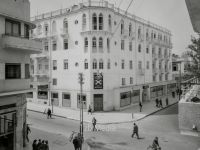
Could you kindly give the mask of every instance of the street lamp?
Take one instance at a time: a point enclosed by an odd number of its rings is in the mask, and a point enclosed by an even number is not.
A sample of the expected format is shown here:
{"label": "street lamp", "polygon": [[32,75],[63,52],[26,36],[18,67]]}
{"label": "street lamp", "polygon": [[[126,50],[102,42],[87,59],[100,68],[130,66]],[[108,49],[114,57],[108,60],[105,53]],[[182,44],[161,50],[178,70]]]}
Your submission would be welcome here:
{"label": "street lamp", "polygon": [[53,107],[54,99],[52,97],[51,101],[52,109],[52,114],[53,112]]}
{"label": "street lamp", "polygon": [[[80,131],[81,141],[82,139],[81,144],[82,144],[83,140],[83,105],[82,92],[83,88],[82,87],[84,83],[83,80],[83,73],[79,73],[79,77],[80,91],[80,101],[81,105],[79,105],[80,107]],[[81,150],[82,148],[82,147],[81,145]]]}

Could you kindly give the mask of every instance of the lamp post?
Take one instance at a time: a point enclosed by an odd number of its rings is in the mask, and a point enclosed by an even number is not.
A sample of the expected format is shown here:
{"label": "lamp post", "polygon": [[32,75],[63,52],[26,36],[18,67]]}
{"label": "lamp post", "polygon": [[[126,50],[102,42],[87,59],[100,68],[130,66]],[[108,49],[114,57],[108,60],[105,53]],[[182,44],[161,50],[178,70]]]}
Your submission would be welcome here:
{"label": "lamp post", "polygon": [[[80,133],[81,139],[83,142],[83,101],[82,97],[83,83],[84,85],[83,78],[83,73],[79,73],[79,77],[80,91]],[[82,150],[82,145],[81,147]],[[80,143],[82,144],[82,142]]]}
{"label": "lamp post", "polygon": [[52,97],[51,101],[52,109],[52,114],[53,112],[53,107],[54,99]]}

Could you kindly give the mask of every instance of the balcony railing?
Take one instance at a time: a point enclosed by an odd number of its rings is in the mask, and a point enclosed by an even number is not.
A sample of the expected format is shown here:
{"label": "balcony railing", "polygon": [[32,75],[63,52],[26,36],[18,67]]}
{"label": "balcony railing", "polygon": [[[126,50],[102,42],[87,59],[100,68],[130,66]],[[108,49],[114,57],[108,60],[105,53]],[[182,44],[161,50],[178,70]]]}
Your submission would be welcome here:
{"label": "balcony railing", "polygon": [[61,28],[61,32],[60,30],[61,34],[60,32],[61,36],[68,37],[69,37],[68,29],[66,28]]}
{"label": "balcony railing", "polygon": [[158,57],[158,55],[154,53],[152,53],[152,55],[153,59],[157,59]]}
{"label": "balcony railing", "polygon": [[137,71],[138,75],[139,75],[143,76],[145,73],[145,72],[144,68],[139,69]]}
{"label": "balcony railing", "polygon": [[38,53],[42,52],[42,42],[38,40],[28,39],[30,38],[25,37],[9,35],[2,35],[2,44],[4,49],[12,50],[17,51],[15,50],[19,50],[29,53]]}
{"label": "balcony railing", "polygon": [[160,68],[159,70],[160,74],[163,74],[165,72],[164,68]]}
{"label": "balcony railing", "polygon": [[153,68],[153,72],[154,74],[158,73],[158,68]]}

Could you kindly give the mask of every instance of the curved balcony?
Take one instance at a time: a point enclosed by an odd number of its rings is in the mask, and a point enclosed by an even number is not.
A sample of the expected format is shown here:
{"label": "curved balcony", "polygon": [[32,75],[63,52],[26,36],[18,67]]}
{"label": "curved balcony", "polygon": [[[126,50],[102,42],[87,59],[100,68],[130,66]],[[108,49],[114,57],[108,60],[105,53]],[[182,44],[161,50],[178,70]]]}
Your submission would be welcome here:
{"label": "curved balcony", "polygon": [[42,42],[40,41],[31,39],[18,36],[6,35],[2,35],[2,44],[4,49],[9,50],[18,51],[22,51],[28,53],[41,53],[42,51]]}

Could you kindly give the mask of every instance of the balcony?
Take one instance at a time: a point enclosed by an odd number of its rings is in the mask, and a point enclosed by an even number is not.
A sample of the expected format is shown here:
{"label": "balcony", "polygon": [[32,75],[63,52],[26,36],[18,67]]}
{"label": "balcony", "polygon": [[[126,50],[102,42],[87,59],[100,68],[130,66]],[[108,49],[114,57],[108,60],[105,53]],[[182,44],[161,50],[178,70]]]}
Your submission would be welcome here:
{"label": "balcony", "polygon": [[144,36],[145,35],[141,34],[139,35],[138,36],[138,41],[143,42],[144,40]]}
{"label": "balcony", "polygon": [[160,74],[163,74],[165,72],[164,68],[160,68],[159,70]]}
{"label": "balcony", "polygon": [[153,59],[157,59],[158,57],[158,55],[154,53],[152,53],[152,55]]}
{"label": "balcony", "polygon": [[42,51],[42,42],[35,40],[34,40],[27,38],[16,36],[6,35],[2,35],[2,44],[4,49],[9,50],[18,51],[22,51],[28,53],[41,53]]}
{"label": "balcony", "polygon": [[62,37],[67,38],[69,37],[68,29],[66,28],[61,28],[61,29],[60,33]]}
{"label": "balcony", "polygon": [[153,68],[153,73],[156,74],[158,73],[158,68]]}
{"label": "balcony", "polygon": [[49,71],[47,70],[38,70],[36,74],[34,75],[41,76],[48,76],[49,75]]}
{"label": "balcony", "polygon": [[18,91],[22,90],[26,90],[30,88],[30,83],[29,85],[30,79],[7,79],[5,80],[0,80],[0,93],[3,92]]}
{"label": "balcony", "polygon": [[138,69],[137,72],[138,75],[144,76],[145,72],[144,68],[140,68],[142,69]]}

